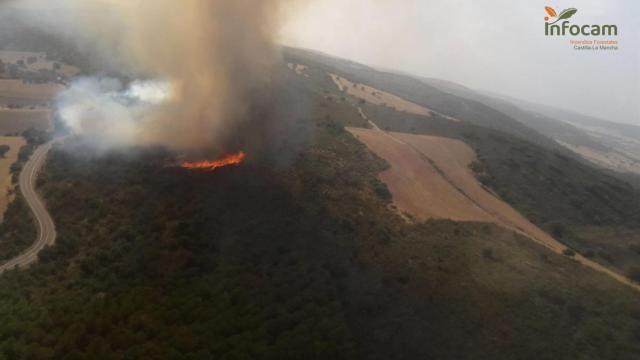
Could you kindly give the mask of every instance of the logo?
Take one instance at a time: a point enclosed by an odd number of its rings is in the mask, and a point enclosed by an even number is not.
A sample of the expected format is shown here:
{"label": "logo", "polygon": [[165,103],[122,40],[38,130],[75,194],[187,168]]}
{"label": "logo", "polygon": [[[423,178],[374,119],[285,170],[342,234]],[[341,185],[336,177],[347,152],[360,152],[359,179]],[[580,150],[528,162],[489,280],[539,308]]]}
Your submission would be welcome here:
{"label": "logo", "polygon": [[563,10],[558,14],[555,9],[547,5],[545,9],[547,16],[545,16],[545,36],[565,36],[569,35],[574,36],[618,36],[618,27],[615,25],[585,25],[571,24],[568,20],[578,13],[578,9],[574,8],[568,8]]}

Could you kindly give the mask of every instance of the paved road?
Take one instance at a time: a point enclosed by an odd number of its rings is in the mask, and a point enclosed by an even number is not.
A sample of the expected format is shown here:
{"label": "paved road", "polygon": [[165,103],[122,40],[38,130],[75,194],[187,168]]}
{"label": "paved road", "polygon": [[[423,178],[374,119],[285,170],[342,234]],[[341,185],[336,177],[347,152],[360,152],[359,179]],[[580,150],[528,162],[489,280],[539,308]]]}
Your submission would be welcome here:
{"label": "paved road", "polygon": [[56,233],[55,226],[52,219],[35,189],[36,181],[38,173],[45,161],[46,157],[54,142],[54,140],[37,148],[25,165],[19,177],[19,186],[22,194],[34,215],[38,226],[38,236],[35,242],[23,253],[5,263],[0,266],[0,273],[16,267],[25,267],[37,261],[39,252],[48,245],[54,244],[56,237]]}

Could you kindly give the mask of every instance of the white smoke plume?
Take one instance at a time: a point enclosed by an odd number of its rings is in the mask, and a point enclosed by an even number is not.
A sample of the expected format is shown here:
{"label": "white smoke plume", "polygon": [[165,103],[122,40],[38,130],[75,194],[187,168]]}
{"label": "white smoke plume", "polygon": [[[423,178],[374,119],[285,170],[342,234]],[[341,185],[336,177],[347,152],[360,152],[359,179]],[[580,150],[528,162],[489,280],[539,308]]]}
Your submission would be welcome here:
{"label": "white smoke plume", "polygon": [[178,150],[201,149],[230,136],[235,125],[246,117],[256,94],[268,86],[272,69],[279,59],[273,40],[280,20],[282,0],[14,0],[3,6],[18,10],[23,21],[74,43],[107,71],[115,70],[123,77],[142,79],[163,79],[159,81],[141,81],[126,85],[117,80],[97,77],[75,81],[58,99],[59,117],[76,132],[104,138],[114,144],[139,144],[162,145]]}
{"label": "white smoke plume", "polygon": [[136,143],[141,136],[140,132],[148,126],[152,126],[154,112],[166,101],[171,98],[171,83],[164,81],[136,81],[125,87],[118,79],[108,78],[82,78],[73,82],[69,88],[61,93],[56,100],[58,118],[75,134],[86,135],[97,144],[103,145],[128,145]]}

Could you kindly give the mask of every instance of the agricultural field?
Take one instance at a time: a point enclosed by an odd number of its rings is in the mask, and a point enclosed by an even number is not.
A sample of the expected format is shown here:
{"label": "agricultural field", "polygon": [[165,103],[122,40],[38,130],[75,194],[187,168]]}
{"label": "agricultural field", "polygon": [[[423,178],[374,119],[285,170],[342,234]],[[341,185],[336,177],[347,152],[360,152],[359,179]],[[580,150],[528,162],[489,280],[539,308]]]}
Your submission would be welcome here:
{"label": "agricultural field", "polygon": [[0,82],[0,105],[3,105],[13,107],[20,107],[41,105],[42,106],[48,104],[54,96],[64,88],[62,85],[52,83],[38,84],[25,83],[21,80],[12,80],[2,79]]}
{"label": "agricultural field", "polygon": [[43,107],[12,109],[4,107],[0,107],[0,135],[17,135],[31,128],[44,131],[53,130],[52,113],[50,109]]}
{"label": "agricultural field", "polygon": [[65,88],[61,85],[57,84],[33,84],[25,83],[20,80],[14,80],[0,79],[0,135],[13,135],[18,134],[28,129],[33,128],[46,131],[52,129],[52,114],[49,104],[58,92]]}
{"label": "agricultural field", "polygon": [[[53,70],[67,77],[71,77],[77,75],[80,71],[77,67],[57,62],[47,58],[45,52],[28,52],[20,51],[0,50],[0,60],[5,64],[24,64],[24,68],[25,70],[38,72],[39,71]],[[4,71],[0,71],[1,77],[5,77],[9,74],[6,67]]]}
{"label": "agricultural field", "polygon": [[64,82],[79,72],[77,68],[53,61],[47,58],[45,53],[13,51],[0,51],[0,135],[16,135],[31,128],[47,131],[52,129],[52,114],[50,107],[52,101],[58,93],[64,89]]}
{"label": "agricultural field", "polygon": [[333,74],[329,74],[340,91],[345,91],[350,95],[354,96],[364,101],[378,105],[384,105],[398,110],[399,111],[420,115],[431,116],[431,111],[424,107],[406,100],[394,95],[367,85],[354,83],[343,77]]}

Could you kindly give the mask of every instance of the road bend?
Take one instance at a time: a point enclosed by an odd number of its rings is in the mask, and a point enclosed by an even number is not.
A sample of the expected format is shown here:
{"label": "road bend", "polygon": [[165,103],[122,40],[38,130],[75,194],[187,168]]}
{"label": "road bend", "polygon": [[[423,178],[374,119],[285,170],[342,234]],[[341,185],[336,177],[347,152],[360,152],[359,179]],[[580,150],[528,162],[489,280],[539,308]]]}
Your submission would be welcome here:
{"label": "road bend", "polygon": [[38,147],[24,166],[19,176],[19,187],[22,194],[33,214],[38,228],[38,234],[34,243],[26,250],[21,254],[1,265],[0,266],[0,273],[10,269],[27,267],[38,260],[38,253],[47,246],[55,244],[56,234],[55,225],[42,200],[36,192],[36,183],[37,177],[46,159],[48,153],[55,141],[51,141]]}

